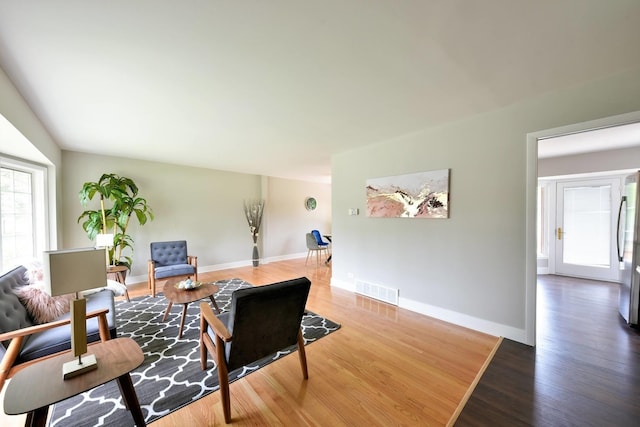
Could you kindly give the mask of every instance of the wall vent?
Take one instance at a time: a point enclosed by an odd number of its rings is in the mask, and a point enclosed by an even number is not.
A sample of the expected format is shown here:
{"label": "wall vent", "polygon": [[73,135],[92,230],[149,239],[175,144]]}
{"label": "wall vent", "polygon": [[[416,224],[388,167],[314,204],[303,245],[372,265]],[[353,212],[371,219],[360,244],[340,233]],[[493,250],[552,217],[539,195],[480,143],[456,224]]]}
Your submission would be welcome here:
{"label": "wall vent", "polygon": [[355,284],[357,293],[394,305],[398,305],[399,301],[399,290],[394,288],[390,288],[379,285],[357,280],[356,280]]}

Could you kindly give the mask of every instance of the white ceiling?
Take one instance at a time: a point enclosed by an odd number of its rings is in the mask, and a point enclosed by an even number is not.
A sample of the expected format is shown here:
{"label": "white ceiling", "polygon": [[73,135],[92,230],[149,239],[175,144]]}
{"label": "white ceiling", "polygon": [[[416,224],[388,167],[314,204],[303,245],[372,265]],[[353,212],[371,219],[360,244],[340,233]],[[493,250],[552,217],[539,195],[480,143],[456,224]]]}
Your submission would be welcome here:
{"label": "white ceiling", "polygon": [[550,91],[561,89],[640,65],[640,0],[555,0],[525,1],[503,0],[348,0],[305,1],[301,0],[114,0],[0,0],[0,64],[58,144],[64,149],[289,178],[321,180],[329,177],[331,155],[501,107]]}

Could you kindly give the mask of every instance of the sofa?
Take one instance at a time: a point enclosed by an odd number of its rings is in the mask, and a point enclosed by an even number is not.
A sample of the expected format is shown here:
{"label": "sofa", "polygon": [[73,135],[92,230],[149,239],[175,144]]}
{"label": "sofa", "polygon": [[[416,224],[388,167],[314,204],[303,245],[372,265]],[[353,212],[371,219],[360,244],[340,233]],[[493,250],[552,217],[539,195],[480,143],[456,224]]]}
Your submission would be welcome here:
{"label": "sofa", "polygon": [[[10,373],[13,367],[25,363],[63,351],[71,349],[70,315],[68,311],[49,322],[40,323],[34,319],[33,304],[24,299],[26,287],[31,285],[26,267],[19,266],[0,276],[0,388]],[[88,343],[117,337],[114,293],[108,289],[101,289],[86,295],[87,323]],[[45,295],[40,295],[40,298],[52,298]],[[107,327],[100,325],[106,321]]]}

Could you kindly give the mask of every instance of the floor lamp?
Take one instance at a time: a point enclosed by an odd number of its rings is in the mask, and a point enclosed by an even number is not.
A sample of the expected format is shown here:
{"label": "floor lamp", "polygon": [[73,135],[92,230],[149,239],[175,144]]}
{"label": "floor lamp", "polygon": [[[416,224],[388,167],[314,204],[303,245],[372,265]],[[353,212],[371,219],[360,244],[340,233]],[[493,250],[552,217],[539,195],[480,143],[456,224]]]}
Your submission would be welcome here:
{"label": "floor lamp", "polygon": [[86,300],[79,297],[79,292],[87,290],[106,286],[106,275],[105,250],[90,248],[52,251],[45,252],[43,261],[46,292],[53,296],[75,294],[75,298],[71,304],[71,347],[73,354],[78,359],[64,364],[63,369],[63,378],[67,379],[97,368],[97,362],[95,355],[89,354],[82,358],[87,351],[86,310]]}

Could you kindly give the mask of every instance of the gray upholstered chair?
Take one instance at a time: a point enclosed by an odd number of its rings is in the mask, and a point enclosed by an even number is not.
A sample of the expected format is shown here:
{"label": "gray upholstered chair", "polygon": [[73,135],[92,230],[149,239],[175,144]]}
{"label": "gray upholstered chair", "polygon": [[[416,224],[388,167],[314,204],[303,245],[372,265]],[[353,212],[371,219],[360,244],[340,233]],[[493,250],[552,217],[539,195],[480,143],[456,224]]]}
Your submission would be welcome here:
{"label": "gray upholstered chair", "polygon": [[148,262],[148,286],[154,298],[156,294],[156,280],[161,279],[184,277],[193,277],[193,281],[198,279],[197,264],[197,257],[188,254],[186,241],[176,241],[154,242],[150,244],[150,248],[151,258]]}
{"label": "gray upholstered chair", "polygon": [[208,352],[215,354],[224,415],[227,423],[231,422],[229,384],[228,376],[230,372],[287,348],[297,345],[300,362],[304,379],[308,379],[307,363],[301,328],[301,323],[311,283],[306,277],[286,281],[263,286],[239,289],[232,294],[230,310],[216,317],[208,303],[201,303],[200,342],[201,366],[204,371],[207,367],[207,358]]}
{"label": "gray upholstered chair", "polygon": [[306,244],[308,249],[308,253],[305,261],[305,265],[306,265],[311,254],[314,252],[316,253],[316,265],[318,265],[322,251],[324,251],[328,258],[328,250],[327,246],[323,246],[319,245],[317,241],[315,236],[311,233],[306,233]]}

